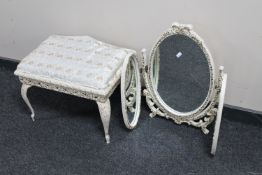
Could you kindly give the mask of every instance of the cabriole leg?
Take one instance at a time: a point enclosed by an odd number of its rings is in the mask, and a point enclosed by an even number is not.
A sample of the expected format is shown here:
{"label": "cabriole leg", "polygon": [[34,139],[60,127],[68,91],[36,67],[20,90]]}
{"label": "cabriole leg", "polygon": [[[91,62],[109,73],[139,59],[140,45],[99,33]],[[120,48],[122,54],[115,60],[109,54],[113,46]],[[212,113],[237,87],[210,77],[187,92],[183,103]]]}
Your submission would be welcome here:
{"label": "cabriole leg", "polygon": [[102,103],[103,102],[97,102],[99,109],[100,115],[103,125],[105,134],[105,138],[107,143],[110,143],[109,128],[110,118],[111,112],[111,108],[109,99],[107,99],[106,102]]}
{"label": "cabriole leg", "polygon": [[29,108],[31,112],[31,117],[33,121],[35,121],[34,117],[35,115],[34,111],[31,105],[27,96],[27,91],[31,86],[26,84],[22,84],[21,90],[21,94],[23,99]]}

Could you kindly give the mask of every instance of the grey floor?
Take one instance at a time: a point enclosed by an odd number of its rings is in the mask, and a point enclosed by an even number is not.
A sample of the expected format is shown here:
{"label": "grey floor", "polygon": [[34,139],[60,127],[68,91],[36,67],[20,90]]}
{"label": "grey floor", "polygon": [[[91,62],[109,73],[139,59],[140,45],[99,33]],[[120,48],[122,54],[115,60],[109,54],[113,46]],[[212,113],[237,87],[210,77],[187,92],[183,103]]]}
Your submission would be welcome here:
{"label": "grey floor", "polygon": [[20,95],[20,84],[17,77],[12,74],[17,64],[6,61],[0,61],[0,174],[38,174],[154,174],[180,174],[203,175],[208,174],[227,175],[247,175],[262,174],[262,116],[228,108],[224,109],[220,135],[216,157],[209,156],[212,133],[205,135],[198,129],[184,125],[180,126],[172,122],[158,117],[152,119],[148,117],[149,111],[143,99],[141,115],[137,129],[130,131],[126,129],[122,119],[119,87],[111,97],[112,115],[110,127],[111,143],[107,146],[104,140],[103,130],[97,107],[95,102],[76,97],[37,88],[32,88],[28,93],[36,113],[36,123],[31,121],[29,112]]}

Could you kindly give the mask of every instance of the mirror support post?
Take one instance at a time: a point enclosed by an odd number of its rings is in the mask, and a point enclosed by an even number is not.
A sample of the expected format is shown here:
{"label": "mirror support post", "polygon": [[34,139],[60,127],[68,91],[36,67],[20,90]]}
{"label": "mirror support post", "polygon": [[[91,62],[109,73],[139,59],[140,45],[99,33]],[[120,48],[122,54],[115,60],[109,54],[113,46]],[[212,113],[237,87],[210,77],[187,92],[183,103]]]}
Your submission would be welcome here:
{"label": "mirror support post", "polygon": [[222,66],[220,66],[219,71],[220,75],[219,75],[221,79],[221,83],[219,96],[218,103],[218,107],[217,114],[216,118],[214,131],[212,143],[211,154],[215,156],[217,145],[219,135],[220,127],[222,116],[223,107],[224,103],[224,99],[226,90],[227,76],[227,74],[223,72],[224,67]]}

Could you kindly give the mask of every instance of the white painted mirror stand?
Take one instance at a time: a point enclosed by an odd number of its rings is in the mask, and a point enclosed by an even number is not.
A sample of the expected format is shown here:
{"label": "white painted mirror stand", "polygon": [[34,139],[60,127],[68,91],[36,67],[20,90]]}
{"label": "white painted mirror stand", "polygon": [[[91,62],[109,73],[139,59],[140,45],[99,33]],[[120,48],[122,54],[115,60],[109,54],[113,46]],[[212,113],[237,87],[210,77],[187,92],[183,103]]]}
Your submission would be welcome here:
{"label": "white painted mirror stand", "polygon": [[[151,52],[149,59],[146,56],[146,50],[142,48],[143,75],[146,88],[142,93],[146,97],[146,101],[151,111],[150,117],[159,116],[171,119],[177,124],[182,124],[184,123],[201,128],[205,135],[209,133],[208,126],[210,124],[215,120],[215,126],[211,152],[214,155],[216,151],[217,144],[223,108],[227,76],[223,71],[223,67],[219,67],[219,73],[217,77],[215,75],[213,59],[204,42],[192,29],[192,25],[186,25],[174,23],[157,41]],[[160,93],[164,94],[168,91],[166,87],[171,84],[178,84],[177,86],[182,85],[176,90],[181,90],[181,94],[187,94],[181,99],[187,103],[188,94],[193,93],[191,87],[196,86],[193,84],[200,84],[201,81],[196,81],[201,79],[204,75],[197,76],[198,72],[202,72],[202,69],[208,70],[204,73],[209,74],[206,77],[206,93],[200,104],[199,104],[188,111],[181,112],[175,108],[179,106],[180,101],[176,99],[174,87],[169,88],[170,92],[164,98]],[[172,108],[166,101],[170,100],[170,96],[174,96],[174,101],[179,104]],[[185,78],[177,81],[176,73],[179,76],[185,76]],[[166,82],[169,84],[163,85],[161,93],[161,82]],[[162,75],[168,77],[161,81]],[[175,52],[169,53],[172,48]],[[189,88],[185,87],[184,84],[189,85]],[[198,52],[198,55],[194,55],[194,52]],[[189,89],[190,93],[183,89]],[[198,94],[196,94],[194,98],[198,98]],[[196,64],[191,65],[192,62],[196,62]],[[175,64],[180,65],[177,68]],[[191,69],[186,72],[185,69]],[[191,79],[186,77],[194,77]],[[168,64],[164,63],[167,60]],[[189,99],[188,103],[192,102]],[[184,48],[189,46],[191,48]],[[198,93],[197,88],[196,89],[196,93]],[[175,49],[181,49],[180,51]],[[197,70],[194,73],[193,70]],[[172,77],[176,77],[173,80]]]}

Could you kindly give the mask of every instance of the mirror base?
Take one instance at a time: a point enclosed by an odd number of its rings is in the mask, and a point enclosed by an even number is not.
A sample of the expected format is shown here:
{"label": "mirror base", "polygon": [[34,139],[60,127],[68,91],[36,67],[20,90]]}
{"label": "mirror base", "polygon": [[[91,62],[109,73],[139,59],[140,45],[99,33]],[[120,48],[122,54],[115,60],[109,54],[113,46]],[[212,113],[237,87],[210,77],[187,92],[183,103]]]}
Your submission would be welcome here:
{"label": "mirror base", "polygon": [[[209,130],[207,129],[208,125],[212,123],[216,117],[215,126],[212,142],[211,155],[215,155],[216,151],[219,134],[222,115],[224,100],[225,93],[226,89],[227,73],[226,75],[223,71],[223,67],[220,67],[219,72],[218,80],[216,85],[215,88],[216,91],[213,102],[200,113],[196,120],[193,119],[187,120],[178,116],[176,116],[173,114],[169,114],[165,112],[162,111],[166,111],[158,107],[158,105],[154,102],[154,98],[149,91],[149,89],[145,89],[143,90],[143,94],[146,98],[146,102],[151,111],[150,116],[152,118],[156,117],[154,116],[159,116],[164,117],[167,119],[171,119],[177,124],[181,124],[185,123],[192,126],[201,128],[201,129],[204,134],[208,134]],[[147,77],[147,75],[144,71],[145,81]]]}

